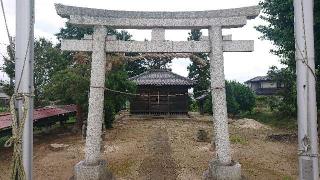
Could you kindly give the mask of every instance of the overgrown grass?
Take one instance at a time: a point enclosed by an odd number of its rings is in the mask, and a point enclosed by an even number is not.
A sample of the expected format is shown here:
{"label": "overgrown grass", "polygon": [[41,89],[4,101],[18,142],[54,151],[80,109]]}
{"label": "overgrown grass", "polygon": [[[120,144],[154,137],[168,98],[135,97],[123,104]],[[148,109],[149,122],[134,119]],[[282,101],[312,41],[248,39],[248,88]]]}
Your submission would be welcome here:
{"label": "overgrown grass", "polygon": [[256,106],[253,110],[253,111],[248,113],[244,113],[239,116],[242,118],[247,118],[254,119],[262,123],[275,127],[283,129],[292,130],[296,130],[297,128],[297,123],[296,119],[292,117],[288,117],[282,114],[279,112],[270,110],[272,109],[268,106],[268,102],[266,102],[266,98],[264,97],[258,97],[256,100]]}
{"label": "overgrown grass", "polygon": [[281,179],[283,180],[293,180],[293,178],[289,176],[286,176]]}
{"label": "overgrown grass", "polygon": [[298,129],[297,128],[297,124],[296,119],[289,117],[285,117],[280,114],[271,111],[263,110],[256,108],[252,111],[254,112],[243,114],[242,113],[241,118],[247,118],[254,119],[262,123],[275,127],[283,129],[292,130]]}
{"label": "overgrown grass", "polygon": [[246,138],[236,134],[235,135],[231,135],[230,138],[231,143],[244,145],[248,144],[248,140]]}

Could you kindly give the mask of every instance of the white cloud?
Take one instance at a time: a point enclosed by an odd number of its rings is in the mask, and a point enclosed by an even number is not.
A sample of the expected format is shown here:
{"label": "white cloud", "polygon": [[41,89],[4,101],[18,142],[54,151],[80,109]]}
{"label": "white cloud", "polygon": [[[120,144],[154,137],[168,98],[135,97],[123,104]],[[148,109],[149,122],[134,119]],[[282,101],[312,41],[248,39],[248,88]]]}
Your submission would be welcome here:
{"label": "white cloud", "polygon": [[[197,1],[191,0],[164,0],[160,1],[140,0],[131,1],[133,0],[77,0],[45,0],[43,1],[35,1],[36,4],[35,9],[36,14],[35,31],[35,37],[44,37],[49,38],[52,42],[57,42],[55,38],[54,34],[58,32],[61,27],[63,27],[66,20],[57,15],[54,8],[54,3],[60,3],[70,5],[95,8],[119,10],[155,11],[180,11],[203,10],[233,8],[256,5],[258,4],[259,0],[226,0],[222,1],[214,0],[201,0]],[[273,47],[269,41],[262,41],[257,38],[261,35],[252,27],[263,23],[261,19],[257,19],[248,21],[248,25],[242,28],[226,30],[224,30],[223,34],[232,34],[234,39],[255,40],[255,51],[251,53],[225,53],[225,75],[227,79],[233,80],[244,81],[258,75],[265,75],[271,65],[279,65],[278,58],[270,54],[269,51]],[[7,14],[11,35],[15,33],[15,1],[11,0],[4,0],[4,3]],[[187,75],[187,67],[191,61],[178,59],[180,60],[174,60],[172,66],[173,71],[185,76]],[[175,30],[171,30],[166,32],[166,38],[169,40],[186,40],[188,31]],[[133,35],[134,39],[139,40],[150,39],[151,35],[151,30],[128,30]],[[1,43],[8,43],[5,32],[3,19],[1,17],[0,22],[0,32]],[[5,53],[4,47],[0,45],[0,51]],[[4,78],[1,74],[0,78]]]}

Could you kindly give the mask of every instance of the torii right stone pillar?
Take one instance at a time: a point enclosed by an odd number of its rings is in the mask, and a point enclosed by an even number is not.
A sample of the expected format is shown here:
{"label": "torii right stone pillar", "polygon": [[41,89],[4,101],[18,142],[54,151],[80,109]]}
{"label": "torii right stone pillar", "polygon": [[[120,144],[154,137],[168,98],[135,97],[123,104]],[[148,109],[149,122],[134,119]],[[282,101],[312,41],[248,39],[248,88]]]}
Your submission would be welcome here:
{"label": "torii right stone pillar", "polygon": [[211,161],[209,165],[209,169],[205,172],[204,177],[207,180],[241,180],[241,165],[232,161],[228,128],[227,106],[226,103],[225,82],[224,73],[223,44],[222,33],[222,28],[215,26],[209,28],[209,40],[211,47],[211,51],[209,55],[210,61],[211,90],[212,96],[213,123],[214,127],[214,135],[216,151],[216,157]]}

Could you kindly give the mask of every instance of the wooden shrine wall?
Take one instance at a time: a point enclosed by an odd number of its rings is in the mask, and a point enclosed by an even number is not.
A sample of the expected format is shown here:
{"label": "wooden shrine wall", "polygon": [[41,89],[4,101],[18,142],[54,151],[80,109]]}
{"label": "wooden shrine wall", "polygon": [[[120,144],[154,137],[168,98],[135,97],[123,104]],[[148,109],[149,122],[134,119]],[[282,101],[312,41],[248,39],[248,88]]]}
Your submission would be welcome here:
{"label": "wooden shrine wall", "polygon": [[132,99],[130,105],[130,112],[133,114],[186,114],[188,111],[188,86],[138,86],[137,93],[142,95],[141,96],[137,96]]}

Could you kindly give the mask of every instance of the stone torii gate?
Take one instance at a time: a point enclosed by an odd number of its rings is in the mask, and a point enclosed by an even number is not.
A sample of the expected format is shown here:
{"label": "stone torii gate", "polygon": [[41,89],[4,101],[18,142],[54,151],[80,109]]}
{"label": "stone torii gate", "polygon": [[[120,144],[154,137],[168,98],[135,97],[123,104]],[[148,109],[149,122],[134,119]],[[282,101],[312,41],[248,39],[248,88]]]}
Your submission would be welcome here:
{"label": "stone torii gate", "polygon": [[[85,51],[92,52],[91,81],[90,86],[87,135],[85,147],[85,160],[78,163],[75,167],[75,178],[78,180],[90,179],[95,180],[105,178],[106,169],[106,162],[100,158],[101,134],[103,115],[103,109],[105,78],[105,70],[107,61],[106,57],[106,53],[118,52],[121,53],[136,52],[143,53],[209,53],[210,63],[211,85],[213,109],[213,119],[215,138],[216,156],[210,164],[204,178],[209,179],[241,179],[241,165],[232,161],[230,150],[230,145],[228,129],[226,99],[225,88],[224,67],[223,52],[250,52],[254,50],[254,42],[242,40],[232,41],[230,36],[222,37],[222,28],[237,28],[245,26],[248,19],[253,19],[259,15],[260,11],[258,6],[222,10],[202,11],[178,12],[152,12],[130,11],[117,11],[67,6],[60,4],[56,4],[56,11],[61,17],[69,19],[68,23],[81,26],[92,26],[94,31],[92,36],[87,36],[81,40],[62,40],[62,50],[71,51]],[[106,36],[106,27],[117,29],[152,29],[152,37],[151,41],[119,41]],[[201,41],[165,41],[165,29],[208,29],[209,37],[203,37]]]}

